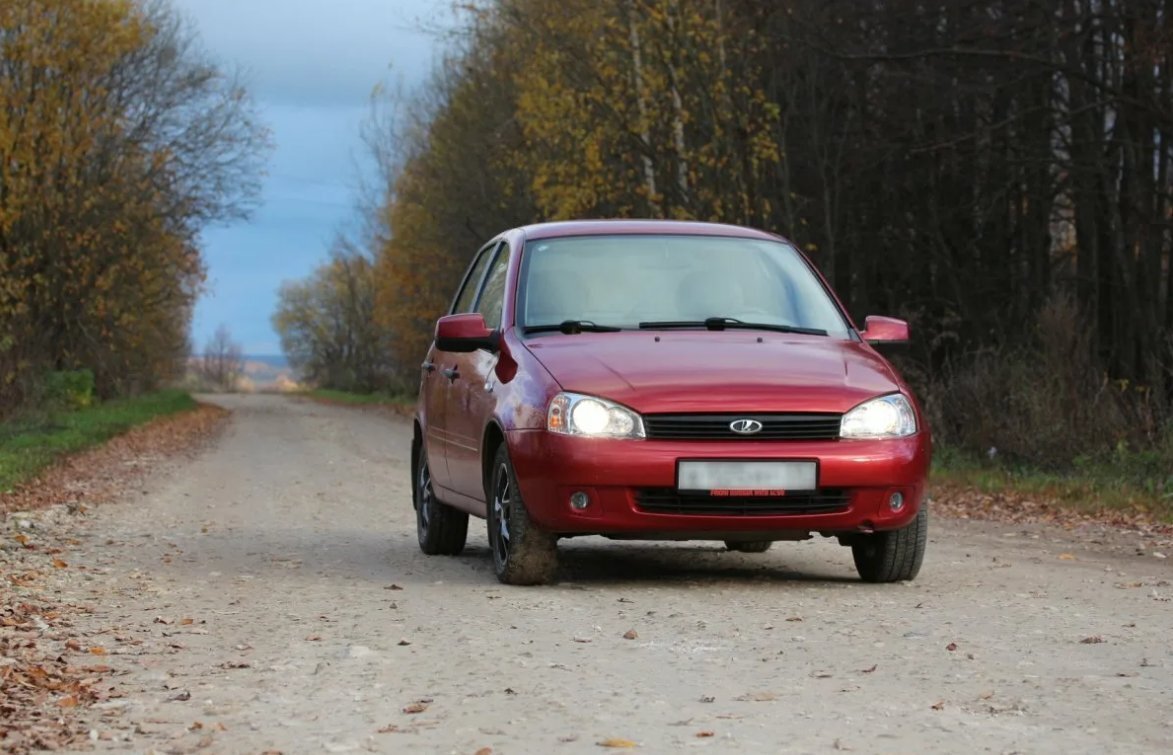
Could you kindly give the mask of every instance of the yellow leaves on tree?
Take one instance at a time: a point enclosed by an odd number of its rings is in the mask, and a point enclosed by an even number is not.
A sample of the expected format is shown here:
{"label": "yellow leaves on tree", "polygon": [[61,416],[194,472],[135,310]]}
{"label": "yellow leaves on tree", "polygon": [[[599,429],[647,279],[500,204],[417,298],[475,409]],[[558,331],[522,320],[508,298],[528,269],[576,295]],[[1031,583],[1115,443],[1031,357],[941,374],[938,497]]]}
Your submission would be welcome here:
{"label": "yellow leaves on tree", "polygon": [[[193,170],[198,154],[230,157],[218,147],[236,137],[249,144],[254,126],[211,100],[228,100],[227,91],[212,97],[215,69],[191,57],[189,39],[166,5],[117,0],[27,0],[0,4],[0,408],[0,414],[21,400],[47,370],[89,368],[96,374],[98,391],[107,394],[146,387],[168,371],[184,350],[189,313],[203,275],[195,240],[199,222],[214,214],[207,199],[232,159]],[[205,113],[225,116],[221,130],[206,129],[193,136]]]}

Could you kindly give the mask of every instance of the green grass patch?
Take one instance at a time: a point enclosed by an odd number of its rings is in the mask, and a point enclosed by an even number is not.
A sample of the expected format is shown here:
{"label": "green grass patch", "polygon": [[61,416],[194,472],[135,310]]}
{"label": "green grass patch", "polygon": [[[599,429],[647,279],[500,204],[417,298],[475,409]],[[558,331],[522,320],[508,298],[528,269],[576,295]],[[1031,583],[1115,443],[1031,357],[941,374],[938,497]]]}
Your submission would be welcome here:
{"label": "green grass patch", "polygon": [[407,406],[414,403],[416,397],[405,394],[371,393],[360,393],[328,389],[315,389],[307,392],[307,396],[329,402],[360,406]]}
{"label": "green grass patch", "polygon": [[1062,472],[1048,471],[1010,463],[980,459],[948,449],[936,449],[931,475],[931,481],[973,489],[988,494],[1007,493],[1034,496],[1077,510],[1089,512],[1107,510],[1145,512],[1164,522],[1173,522],[1173,465],[1159,452],[1134,452],[1122,450],[1108,458],[1077,460],[1071,470]]}
{"label": "green grass patch", "polygon": [[155,418],[193,409],[198,405],[186,391],[164,390],[134,398],[115,400],[72,411],[57,412],[0,423],[0,492],[11,490],[20,483],[26,481],[62,456],[90,448]]}

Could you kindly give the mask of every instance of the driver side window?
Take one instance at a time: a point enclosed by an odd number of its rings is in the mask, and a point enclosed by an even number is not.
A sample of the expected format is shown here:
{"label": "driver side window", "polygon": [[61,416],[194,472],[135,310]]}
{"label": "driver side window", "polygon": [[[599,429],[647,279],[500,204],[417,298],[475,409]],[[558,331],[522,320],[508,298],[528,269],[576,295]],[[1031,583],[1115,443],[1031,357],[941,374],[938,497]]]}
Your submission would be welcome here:
{"label": "driver side window", "polygon": [[491,244],[482,249],[467,273],[459,293],[454,303],[450,314],[456,314],[469,313],[473,311],[473,304],[486,268],[492,259],[495,245]]}
{"label": "driver side window", "polygon": [[491,330],[496,330],[500,328],[502,319],[506,277],[509,259],[509,250],[507,245],[502,243],[496,254],[494,261],[486,276],[482,293],[478,301],[475,311],[483,315],[487,327]]}

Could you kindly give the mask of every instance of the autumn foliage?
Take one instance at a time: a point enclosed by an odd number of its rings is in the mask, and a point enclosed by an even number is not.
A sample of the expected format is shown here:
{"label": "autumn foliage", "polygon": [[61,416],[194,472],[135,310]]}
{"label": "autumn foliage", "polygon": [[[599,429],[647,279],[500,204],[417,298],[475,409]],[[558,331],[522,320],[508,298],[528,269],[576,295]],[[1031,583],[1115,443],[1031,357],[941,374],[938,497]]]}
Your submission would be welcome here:
{"label": "autumn foliage", "polygon": [[99,396],[132,393],[152,386],[182,363],[191,309],[204,275],[196,237],[204,223],[240,213],[256,187],[257,161],[266,139],[241,88],[203,57],[193,36],[166,3],[156,0],[26,0],[0,3],[0,416],[36,396],[40,383],[50,371],[90,369]]}

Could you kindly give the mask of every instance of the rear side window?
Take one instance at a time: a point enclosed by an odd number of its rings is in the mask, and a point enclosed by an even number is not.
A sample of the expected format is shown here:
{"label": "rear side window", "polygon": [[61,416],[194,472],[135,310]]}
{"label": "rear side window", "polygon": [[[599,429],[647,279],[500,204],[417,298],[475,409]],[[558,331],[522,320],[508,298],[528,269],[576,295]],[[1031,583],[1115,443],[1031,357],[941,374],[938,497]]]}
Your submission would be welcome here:
{"label": "rear side window", "polygon": [[473,304],[485,269],[493,257],[493,251],[496,245],[489,245],[481,250],[467,273],[452,309],[451,314],[469,313],[473,311]]}
{"label": "rear side window", "polygon": [[482,293],[475,310],[483,315],[487,327],[492,330],[498,329],[501,324],[509,256],[507,246],[502,245],[495,258],[493,264],[486,277]]}

